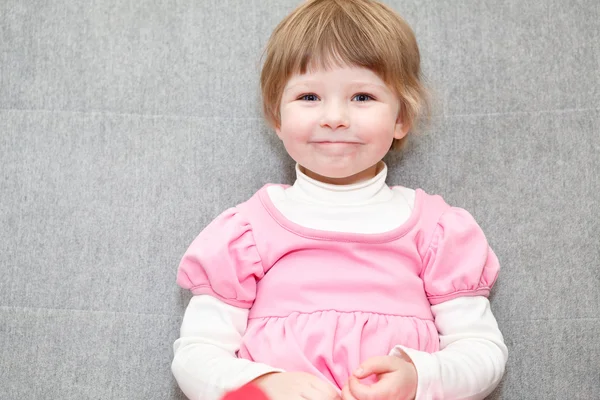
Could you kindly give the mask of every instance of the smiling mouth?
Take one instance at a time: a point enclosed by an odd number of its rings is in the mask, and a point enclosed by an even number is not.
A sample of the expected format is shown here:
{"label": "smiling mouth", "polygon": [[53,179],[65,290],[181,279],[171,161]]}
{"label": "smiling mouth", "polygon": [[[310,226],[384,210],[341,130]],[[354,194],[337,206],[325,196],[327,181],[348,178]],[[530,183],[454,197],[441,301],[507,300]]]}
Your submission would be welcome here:
{"label": "smiling mouth", "polygon": [[362,144],[358,142],[344,141],[317,141],[312,143],[319,144],[358,144]]}

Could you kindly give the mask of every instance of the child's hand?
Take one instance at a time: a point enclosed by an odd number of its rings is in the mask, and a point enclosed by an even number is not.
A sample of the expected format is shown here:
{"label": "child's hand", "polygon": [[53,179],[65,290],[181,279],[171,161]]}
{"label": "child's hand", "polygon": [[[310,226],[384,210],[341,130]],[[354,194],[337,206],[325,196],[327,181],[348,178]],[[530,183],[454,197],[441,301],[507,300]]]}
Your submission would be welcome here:
{"label": "child's hand", "polygon": [[284,372],[280,373],[272,373],[259,377],[252,382],[261,388],[271,400],[342,400],[332,385],[310,374],[302,372]]}
{"label": "child's hand", "polygon": [[[417,372],[414,366],[408,357],[404,358],[393,356],[380,356],[367,359],[354,373],[349,379],[348,383],[344,387],[342,393],[343,400],[412,400],[415,398],[417,385]],[[369,386],[362,384],[359,380],[367,377],[375,373],[378,381],[374,384]]]}

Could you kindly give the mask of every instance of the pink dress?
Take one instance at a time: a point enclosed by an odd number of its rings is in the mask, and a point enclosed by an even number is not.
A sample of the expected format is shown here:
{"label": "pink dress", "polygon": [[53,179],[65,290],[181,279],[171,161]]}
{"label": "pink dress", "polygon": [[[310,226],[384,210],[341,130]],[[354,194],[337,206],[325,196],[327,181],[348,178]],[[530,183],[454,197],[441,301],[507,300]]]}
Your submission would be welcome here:
{"label": "pink dress", "polygon": [[413,213],[403,225],[391,231],[379,234],[359,234],[321,231],[302,227],[284,218],[271,202],[265,186],[246,202],[224,212],[206,227],[189,247],[180,264],[177,281],[180,286],[191,290],[196,295],[209,294],[233,306],[250,309],[248,325],[237,356],[289,371],[305,371],[321,377],[341,388],[361,362],[373,356],[387,355],[397,344],[432,353],[439,350],[439,339],[430,306],[461,296],[489,295],[499,271],[499,264],[482,231],[471,215],[463,209],[451,207],[439,196],[432,196],[417,188]]}

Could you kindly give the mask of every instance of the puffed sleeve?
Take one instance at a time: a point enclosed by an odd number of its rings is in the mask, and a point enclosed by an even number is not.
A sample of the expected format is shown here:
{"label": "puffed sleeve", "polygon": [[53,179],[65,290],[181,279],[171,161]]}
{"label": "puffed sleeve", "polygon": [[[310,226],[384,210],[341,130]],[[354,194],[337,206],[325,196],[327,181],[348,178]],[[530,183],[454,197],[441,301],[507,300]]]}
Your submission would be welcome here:
{"label": "puffed sleeve", "polygon": [[224,212],[214,220],[199,234],[186,251],[179,265],[177,276],[177,282],[182,288],[191,290],[194,295],[209,294],[230,305],[243,308],[250,308],[255,298],[257,280],[263,277],[264,272],[260,257],[255,245],[252,229],[250,225],[235,207]]}
{"label": "puffed sleeve", "polygon": [[462,296],[489,296],[490,291],[499,273],[499,263],[497,257],[489,246],[486,238],[482,230],[471,215],[463,209],[451,207],[439,219],[428,250],[423,260],[424,266],[422,276],[427,297],[432,305],[438,304]]}

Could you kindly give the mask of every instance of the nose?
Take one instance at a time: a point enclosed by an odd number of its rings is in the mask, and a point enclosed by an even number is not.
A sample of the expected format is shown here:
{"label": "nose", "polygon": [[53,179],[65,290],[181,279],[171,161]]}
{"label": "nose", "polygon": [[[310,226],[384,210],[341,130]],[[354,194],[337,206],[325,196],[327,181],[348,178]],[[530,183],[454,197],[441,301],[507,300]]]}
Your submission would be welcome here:
{"label": "nose", "polygon": [[323,106],[323,112],[321,118],[321,127],[328,127],[333,130],[341,128],[347,128],[349,124],[348,112],[347,107],[339,102],[332,102]]}

